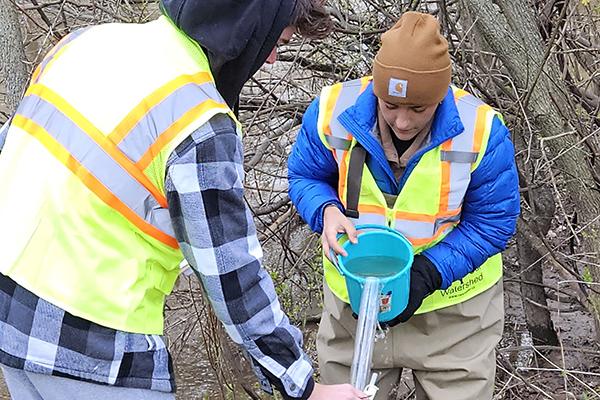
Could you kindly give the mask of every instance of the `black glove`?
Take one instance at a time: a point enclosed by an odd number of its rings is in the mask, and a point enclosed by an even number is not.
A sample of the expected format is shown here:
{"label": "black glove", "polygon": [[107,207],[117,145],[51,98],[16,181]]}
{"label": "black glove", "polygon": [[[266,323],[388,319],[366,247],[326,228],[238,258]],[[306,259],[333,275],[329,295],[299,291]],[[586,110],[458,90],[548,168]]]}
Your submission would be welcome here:
{"label": "black glove", "polygon": [[442,283],[442,277],[436,266],[424,255],[416,255],[411,267],[410,280],[410,288],[408,304],[405,310],[396,317],[389,321],[380,323],[383,328],[391,327],[409,320],[420,306],[425,298],[441,287]]}

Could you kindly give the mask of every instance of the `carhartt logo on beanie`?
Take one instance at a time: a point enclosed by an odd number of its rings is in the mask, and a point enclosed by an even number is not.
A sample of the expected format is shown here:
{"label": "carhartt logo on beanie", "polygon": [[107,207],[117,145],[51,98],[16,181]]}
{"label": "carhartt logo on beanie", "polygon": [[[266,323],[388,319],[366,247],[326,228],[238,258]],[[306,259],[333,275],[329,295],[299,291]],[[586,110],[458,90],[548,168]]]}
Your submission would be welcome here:
{"label": "carhartt logo on beanie", "polygon": [[446,96],[451,79],[451,64],[447,40],[441,35],[438,21],[432,15],[416,12],[406,12],[394,26],[382,35],[382,45],[375,58],[373,69],[373,89],[376,96],[391,104],[428,106],[438,103]]}

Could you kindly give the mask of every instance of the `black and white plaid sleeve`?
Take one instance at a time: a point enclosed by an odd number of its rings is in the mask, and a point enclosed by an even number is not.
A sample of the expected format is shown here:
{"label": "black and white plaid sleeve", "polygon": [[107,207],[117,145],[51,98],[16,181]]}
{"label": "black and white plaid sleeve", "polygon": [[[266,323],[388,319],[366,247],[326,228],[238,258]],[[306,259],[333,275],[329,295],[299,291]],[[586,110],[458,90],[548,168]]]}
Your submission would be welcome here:
{"label": "black and white plaid sleeve", "polygon": [[302,349],[302,333],[292,325],[282,311],[270,275],[261,267],[262,251],[257,236],[252,216],[244,201],[243,177],[243,151],[240,133],[231,117],[219,113],[190,136],[172,153],[168,162],[165,189],[176,236],[185,257],[199,277],[216,314],[233,340],[244,348],[286,398],[307,398],[313,387],[312,364]]}

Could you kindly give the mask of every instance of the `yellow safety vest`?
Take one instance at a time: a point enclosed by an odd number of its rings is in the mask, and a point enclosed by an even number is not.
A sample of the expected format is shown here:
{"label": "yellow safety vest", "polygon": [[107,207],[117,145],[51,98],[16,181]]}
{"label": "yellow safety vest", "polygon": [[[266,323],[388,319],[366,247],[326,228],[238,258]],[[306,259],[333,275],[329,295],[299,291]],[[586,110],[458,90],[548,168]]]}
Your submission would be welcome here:
{"label": "yellow safety vest", "polygon": [[[478,99],[463,90],[453,88],[456,104],[465,130],[457,136],[428,151],[423,155],[406,181],[392,208],[388,207],[386,200],[367,166],[361,162],[362,178],[359,191],[356,214],[347,215],[355,225],[376,224],[392,227],[404,235],[412,243],[414,253],[418,254],[440,242],[459,222],[462,204],[472,173],[478,166],[486,150],[493,119],[501,116]],[[338,192],[343,205],[348,209],[348,189],[353,183],[349,177],[352,155],[357,142],[336,118],[354,102],[371,81],[371,77],[364,78],[327,87],[322,90],[318,120],[318,131],[323,144],[332,151],[339,168]],[[425,299],[417,313],[424,313],[465,301],[490,288],[502,277],[502,265],[501,254],[489,258],[485,263],[462,279],[455,282],[446,290],[438,290]],[[324,257],[325,277],[330,288],[341,300],[348,302],[348,293],[344,279],[330,262]]]}
{"label": "yellow safety vest", "polygon": [[165,196],[164,184],[167,159],[177,145],[217,113],[227,113],[239,124],[217,91],[207,58],[199,46],[164,17],[146,24],[107,24],[73,32],[52,49],[34,73],[31,84],[10,125],[6,143],[0,157],[0,186],[6,195],[0,197],[0,241],[2,245],[0,271],[40,297],[77,316],[110,328],[137,333],[162,334],[164,297],[171,292],[183,257],[174,234]]}

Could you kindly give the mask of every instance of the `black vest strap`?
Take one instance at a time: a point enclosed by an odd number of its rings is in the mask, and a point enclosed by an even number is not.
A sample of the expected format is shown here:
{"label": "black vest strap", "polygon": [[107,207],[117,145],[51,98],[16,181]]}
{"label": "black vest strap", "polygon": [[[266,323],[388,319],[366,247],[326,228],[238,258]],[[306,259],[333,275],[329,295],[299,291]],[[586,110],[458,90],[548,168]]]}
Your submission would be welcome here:
{"label": "black vest strap", "polygon": [[358,206],[361,188],[362,178],[366,155],[366,150],[357,143],[351,152],[349,164],[348,168],[346,189],[347,191],[347,205],[345,215],[350,218],[359,218]]}

